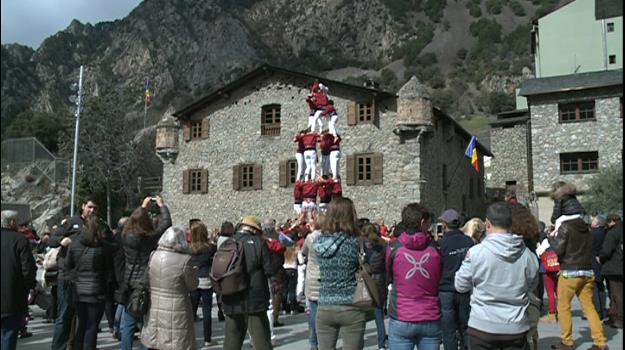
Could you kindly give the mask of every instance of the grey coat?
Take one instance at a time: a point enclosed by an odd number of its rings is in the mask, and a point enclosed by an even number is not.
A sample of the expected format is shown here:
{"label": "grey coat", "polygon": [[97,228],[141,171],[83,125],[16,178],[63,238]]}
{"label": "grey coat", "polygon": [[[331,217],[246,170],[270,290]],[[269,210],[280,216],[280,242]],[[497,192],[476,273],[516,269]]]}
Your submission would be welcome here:
{"label": "grey coat", "polygon": [[146,347],[162,350],[196,350],[194,326],[194,320],[189,292],[195,290],[198,285],[197,269],[193,267],[190,261],[192,255],[177,252],[167,248],[159,247],[152,256],[149,265],[150,287],[150,296],[151,304],[141,334],[141,341]]}

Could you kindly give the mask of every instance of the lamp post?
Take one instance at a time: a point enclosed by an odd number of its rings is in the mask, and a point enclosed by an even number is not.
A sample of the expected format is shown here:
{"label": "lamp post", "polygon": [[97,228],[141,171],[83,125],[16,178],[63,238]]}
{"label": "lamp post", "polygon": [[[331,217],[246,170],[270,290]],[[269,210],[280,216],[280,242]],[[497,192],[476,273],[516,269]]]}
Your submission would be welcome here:
{"label": "lamp post", "polygon": [[82,96],[83,70],[82,64],[80,67],[80,71],[78,87],[78,93],[76,103],[77,106],[75,114],[76,121],[75,126],[74,148],[73,155],[72,176],[71,193],[71,199],[70,216],[74,216],[75,200],[76,178],[77,158],[78,154],[79,134],[80,116]]}

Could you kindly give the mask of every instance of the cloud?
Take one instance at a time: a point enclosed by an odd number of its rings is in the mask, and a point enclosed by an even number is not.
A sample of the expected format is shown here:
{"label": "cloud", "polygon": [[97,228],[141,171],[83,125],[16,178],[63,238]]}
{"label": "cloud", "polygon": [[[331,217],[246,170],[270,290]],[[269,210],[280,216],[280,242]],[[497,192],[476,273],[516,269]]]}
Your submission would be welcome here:
{"label": "cloud", "polygon": [[73,19],[77,19],[81,22],[94,24],[104,21],[110,21],[126,17],[140,2],[140,0],[107,0],[103,1],[85,0],[1,0],[1,40],[3,44],[16,42],[25,45],[37,48],[44,39],[67,27]]}

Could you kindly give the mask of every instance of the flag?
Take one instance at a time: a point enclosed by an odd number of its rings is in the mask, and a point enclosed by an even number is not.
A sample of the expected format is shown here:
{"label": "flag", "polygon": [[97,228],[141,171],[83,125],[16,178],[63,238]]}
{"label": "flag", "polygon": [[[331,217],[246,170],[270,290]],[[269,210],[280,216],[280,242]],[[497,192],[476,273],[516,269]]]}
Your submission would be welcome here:
{"label": "flag", "polygon": [[478,158],[477,147],[477,138],[474,136],[472,136],[470,141],[467,147],[465,152],[465,156],[471,159],[471,163],[476,172],[480,172],[480,167]]}
{"label": "flag", "polygon": [[148,79],[146,79],[145,90],[145,104],[148,108],[151,105],[152,101],[152,93],[151,93],[149,88],[150,80]]}

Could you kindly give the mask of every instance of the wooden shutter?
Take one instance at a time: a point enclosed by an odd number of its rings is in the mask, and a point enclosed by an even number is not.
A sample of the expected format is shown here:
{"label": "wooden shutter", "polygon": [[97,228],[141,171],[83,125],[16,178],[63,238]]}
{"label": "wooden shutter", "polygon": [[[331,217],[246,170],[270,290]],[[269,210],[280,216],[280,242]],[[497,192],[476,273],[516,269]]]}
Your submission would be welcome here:
{"label": "wooden shutter", "polygon": [[183,131],[184,141],[187,142],[191,140],[191,123],[189,122],[184,122],[183,125]]}
{"label": "wooden shutter", "polygon": [[253,186],[255,190],[261,190],[262,188],[262,165],[254,165],[253,168],[253,173],[254,179]]}
{"label": "wooden shutter", "polygon": [[371,122],[375,125],[378,125],[378,115],[377,110],[376,103],[375,99],[372,99],[371,104],[371,108],[372,118]]}
{"label": "wooden shutter", "polygon": [[382,184],[383,182],[383,154],[381,153],[376,153],[372,155],[372,170],[373,172],[372,176],[372,180],[374,184]]}
{"label": "wooden shutter", "polygon": [[202,120],[201,131],[201,137],[202,139],[206,139],[209,137],[209,133],[210,127],[209,118],[205,118]]}
{"label": "wooden shutter", "polygon": [[347,121],[348,125],[352,126],[357,124],[357,112],[356,103],[351,101],[348,105],[347,112]]}
{"label": "wooden shutter", "polygon": [[241,186],[240,181],[240,167],[239,165],[235,165],[234,167],[233,165],[233,190],[240,190]]}
{"label": "wooden shutter", "polygon": [[281,161],[279,164],[279,186],[282,187],[287,187],[288,185],[288,161]]}
{"label": "wooden shutter", "polygon": [[182,183],[182,191],[185,195],[186,194],[190,193],[190,186],[189,182],[190,174],[190,170],[184,170],[182,176],[183,176]]}
{"label": "wooden shutter", "polygon": [[201,180],[200,187],[200,192],[203,193],[208,193],[208,170],[204,169],[201,171],[201,175],[200,182]]}
{"label": "wooden shutter", "polygon": [[355,167],[356,163],[356,156],[354,155],[348,155],[346,158],[346,171],[347,185],[355,185],[356,183],[356,171]]}

